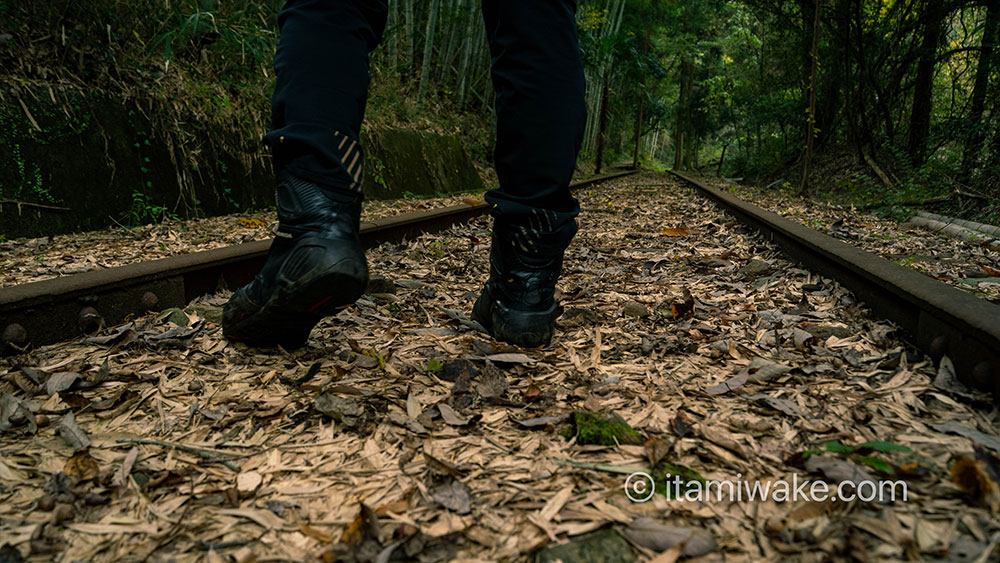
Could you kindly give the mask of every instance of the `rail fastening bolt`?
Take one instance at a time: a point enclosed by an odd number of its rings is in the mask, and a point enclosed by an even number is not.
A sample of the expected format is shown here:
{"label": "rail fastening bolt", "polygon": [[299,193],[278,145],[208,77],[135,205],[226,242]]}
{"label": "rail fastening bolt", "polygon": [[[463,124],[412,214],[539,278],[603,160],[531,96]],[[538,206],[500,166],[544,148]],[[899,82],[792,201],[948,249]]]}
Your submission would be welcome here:
{"label": "rail fastening bolt", "polygon": [[26,329],[21,325],[17,323],[9,323],[4,329],[0,337],[0,341],[4,347],[11,345],[18,347],[22,347],[26,345],[28,341],[28,337]]}
{"label": "rail fastening bolt", "polygon": [[934,361],[937,362],[946,354],[948,345],[948,338],[942,335],[933,339],[929,347],[929,354]]}
{"label": "rail fastening bolt", "polygon": [[103,319],[96,309],[88,306],[81,309],[79,315],[79,327],[83,333],[90,334],[99,331],[103,324]]}
{"label": "rail fastening bolt", "polygon": [[983,361],[975,366],[972,371],[972,377],[974,382],[979,385],[988,386],[994,377],[994,372],[993,367],[988,361]]}
{"label": "rail fastening bolt", "polygon": [[145,311],[154,311],[158,310],[158,306],[159,302],[158,297],[154,292],[148,291],[142,295],[141,300],[141,305]]}

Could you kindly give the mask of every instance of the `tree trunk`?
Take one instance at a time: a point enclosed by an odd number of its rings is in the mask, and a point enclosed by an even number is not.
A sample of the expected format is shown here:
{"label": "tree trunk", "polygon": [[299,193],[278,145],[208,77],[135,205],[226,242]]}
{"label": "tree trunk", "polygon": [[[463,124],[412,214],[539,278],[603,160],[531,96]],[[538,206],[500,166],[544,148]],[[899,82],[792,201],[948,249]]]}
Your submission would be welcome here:
{"label": "tree trunk", "polygon": [[418,88],[417,103],[421,104],[428,88],[431,74],[434,36],[439,0],[431,0],[428,9],[427,22],[424,48],[421,66],[421,75]]}
{"label": "tree trunk", "polygon": [[642,137],[642,127],[644,108],[644,95],[641,91],[639,94],[638,111],[634,137],[634,147],[632,168],[637,171],[640,166],[640,145]]}
{"label": "tree trunk", "polygon": [[865,47],[863,0],[852,0],[852,14],[850,18],[850,24],[854,30],[852,46],[857,63],[854,80],[855,97],[852,109],[854,113],[857,127],[856,131],[855,144],[859,158],[863,157],[865,147],[873,145],[873,128],[866,125],[873,122],[869,120],[867,84],[868,78],[868,68]]}
{"label": "tree trunk", "polygon": [[685,140],[686,134],[683,130],[679,130],[675,138],[675,147],[674,170],[682,170],[684,165],[684,160]]}
{"label": "tree trunk", "polygon": [[398,15],[396,2],[392,2],[388,5],[390,10],[388,15],[387,30],[386,38],[388,54],[390,69],[390,73],[394,75],[398,65],[398,47],[397,43],[398,37]]}
{"label": "tree trunk", "polygon": [[985,140],[985,133],[982,122],[989,90],[990,75],[993,69],[997,41],[1000,30],[1000,0],[987,0],[986,19],[972,97],[969,121],[969,132],[963,153],[962,172],[963,180],[968,183],[974,171],[979,165],[979,161]]}
{"label": "tree trunk", "polygon": [[415,43],[415,34],[416,24],[414,16],[414,4],[415,0],[404,0],[404,36],[405,34],[404,42],[406,49],[406,67],[411,74],[415,67],[414,63]]}
{"label": "tree trunk", "polygon": [[437,77],[438,83],[442,85],[448,84],[449,78],[449,73],[452,66],[452,58],[455,33],[457,22],[456,14],[462,0],[440,0],[442,4],[441,12],[443,20],[440,20],[440,33],[442,37],[442,44],[439,50],[439,73]]}
{"label": "tree trunk", "polygon": [[[846,104],[841,104],[841,97],[843,84],[847,79],[847,67],[849,63],[839,50],[834,50],[828,47],[826,51],[820,50],[820,69],[830,69],[820,75],[817,90],[819,105],[816,116],[816,126],[818,130],[816,138],[816,146],[824,146],[836,133],[836,124]],[[846,2],[842,0],[834,0],[832,5],[828,5],[826,19],[833,22],[832,29],[834,38],[827,44],[832,46],[837,45],[839,41],[846,41],[842,26],[843,14],[847,11]]]}
{"label": "tree trunk", "polygon": [[723,148],[717,168],[717,176],[721,178],[722,176],[722,172],[727,151],[731,141],[727,141]]}
{"label": "tree trunk", "polygon": [[595,174],[600,174],[602,170],[606,139],[608,115],[609,80],[606,74],[603,79],[603,85],[601,94],[601,101],[599,110],[598,125],[595,154]]}
{"label": "tree trunk", "polygon": [[[645,96],[642,87],[639,94],[638,115],[635,131],[635,139],[633,161],[633,169],[638,170],[640,165],[640,147],[642,136],[643,117]],[[649,0],[649,5],[650,13],[647,20],[645,39],[643,45],[643,54],[644,58],[648,55],[651,32],[651,24],[652,12],[654,5],[654,0]]]}
{"label": "tree trunk", "polygon": [[466,93],[470,83],[469,77],[471,56],[479,36],[480,30],[483,27],[481,23],[477,21],[477,11],[475,2],[469,2],[466,32],[464,36],[464,42],[461,60],[458,73],[457,100],[459,109],[465,109]]}
{"label": "tree trunk", "polygon": [[938,48],[941,41],[943,16],[936,0],[925,0],[922,16],[924,20],[922,37],[915,84],[911,118],[908,151],[914,166],[921,166],[926,160],[927,143],[930,130],[931,116],[933,105],[932,95]]}
{"label": "tree trunk", "polygon": [[688,131],[688,124],[690,120],[689,111],[689,101],[691,94],[690,90],[693,82],[688,78],[693,75],[694,62],[686,56],[680,63],[680,91],[677,106],[677,110],[675,128],[675,149],[674,168],[679,170],[683,168],[684,162],[684,146],[687,140],[685,137]]}
{"label": "tree trunk", "polygon": [[851,62],[851,42],[852,38],[851,7],[853,0],[841,0],[847,5],[842,7],[843,12],[838,10],[838,20],[837,25],[840,38],[843,48],[842,54],[844,67],[842,84],[845,116],[848,128],[848,141],[853,146],[860,157],[860,136],[853,96],[854,90],[852,85],[855,81],[853,77],[853,68]]}
{"label": "tree trunk", "polygon": [[816,4],[821,0],[798,0],[799,8],[799,15],[801,22],[800,48],[801,58],[801,76],[805,77],[804,87],[808,90],[808,78],[811,66],[810,54],[812,50],[814,23],[814,16],[816,9]]}
{"label": "tree trunk", "polygon": [[811,162],[814,148],[817,100],[816,95],[816,89],[818,73],[818,58],[820,21],[822,0],[815,0],[815,13],[811,51],[811,69],[809,83],[809,110],[807,124],[807,134],[806,149],[803,170],[803,176],[800,188],[800,193],[804,193],[807,189]]}

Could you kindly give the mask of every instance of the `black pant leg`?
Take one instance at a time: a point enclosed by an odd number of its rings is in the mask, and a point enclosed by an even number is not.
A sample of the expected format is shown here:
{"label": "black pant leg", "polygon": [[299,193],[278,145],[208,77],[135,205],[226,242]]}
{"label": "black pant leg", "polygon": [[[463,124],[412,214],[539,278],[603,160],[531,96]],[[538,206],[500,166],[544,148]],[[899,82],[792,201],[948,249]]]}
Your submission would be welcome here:
{"label": "black pant leg", "polygon": [[544,230],[575,232],[575,217],[579,212],[579,206],[568,190],[581,145],[586,117],[584,73],[578,44],[575,14],[576,3],[572,0],[483,0],[483,10],[492,59],[492,77],[496,94],[497,138],[494,158],[501,189],[487,193],[487,201],[494,205],[494,214],[498,221],[511,221],[523,224],[536,221]]}
{"label": "black pant leg", "polygon": [[278,17],[280,37],[274,63],[277,81],[272,100],[272,127],[263,140],[272,148],[275,170],[289,172],[327,188],[333,193],[354,198],[360,193],[363,158],[358,140],[366,102],[369,82],[368,55],[378,44],[386,24],[387,6],[385,0],[288,0]]}

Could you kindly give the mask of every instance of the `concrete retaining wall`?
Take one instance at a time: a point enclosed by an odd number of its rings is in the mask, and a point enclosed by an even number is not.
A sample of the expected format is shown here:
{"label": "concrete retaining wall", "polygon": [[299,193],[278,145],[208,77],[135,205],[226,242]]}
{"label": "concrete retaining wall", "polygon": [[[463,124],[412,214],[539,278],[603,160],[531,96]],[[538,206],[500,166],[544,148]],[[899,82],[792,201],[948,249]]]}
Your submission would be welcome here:
{"label": "concrete retaining wall", "polygon": [[[106,228],[117,223],[130,226],[148,223],[165,211],[183,218],[217,215],[273,206],[273,176],[266,150],[253,139],[226,133],[227,128],[220,124],[177,122],[168,110],[148,101],[123,99],[115,96],[36,86],[31,88],[0,88],[0,199],[38,204],[34,206],[0,203],[0,234],[8,238],[40,236]],[[484,188],[481,180],[459,139],[433,134],[394,129],[371,130],[362,140],[367,153],[365,189],[368,198],[385,199],[414,195],[430,196]]]}

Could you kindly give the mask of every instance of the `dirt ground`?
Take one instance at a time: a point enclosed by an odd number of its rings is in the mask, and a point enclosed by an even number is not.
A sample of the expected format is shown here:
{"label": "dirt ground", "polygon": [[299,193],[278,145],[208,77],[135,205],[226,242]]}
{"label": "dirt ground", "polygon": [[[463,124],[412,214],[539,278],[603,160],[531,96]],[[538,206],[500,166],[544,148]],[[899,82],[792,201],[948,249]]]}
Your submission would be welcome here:
{"label": "dirt ground", "polygon": [[[559,294],[565,310],[551,346],[523,351],[500,345],[475,328],[466,316],[488,270],[488,218],[399,245],[384,245],[368,253],[377,281],[357,305],[319,324],[306,347],[295,351],[253,349],[223,340],[218,320],[227,294],[208,295],[184,309],[139,318],[98,335],[0,360],[0,542],[3,561],[392,561],[585,561],[602,554],[606,561],[897,561],[901,560],[994,561],[1000,558],[997,413],[991,398],[961,387],[945,365],[939,370],[837,284],[789,263],[761,239],[665,174],[646,173],[582,190],[581,231],[569,251]],[[688,499],[656,494],[639,503],[631,475],[640,471],[659,481],[678,474],[689,492],[706,480],[768,483],[813,480],[836,484],[888,480],[906,483],[907,499],[865,501]]]}

